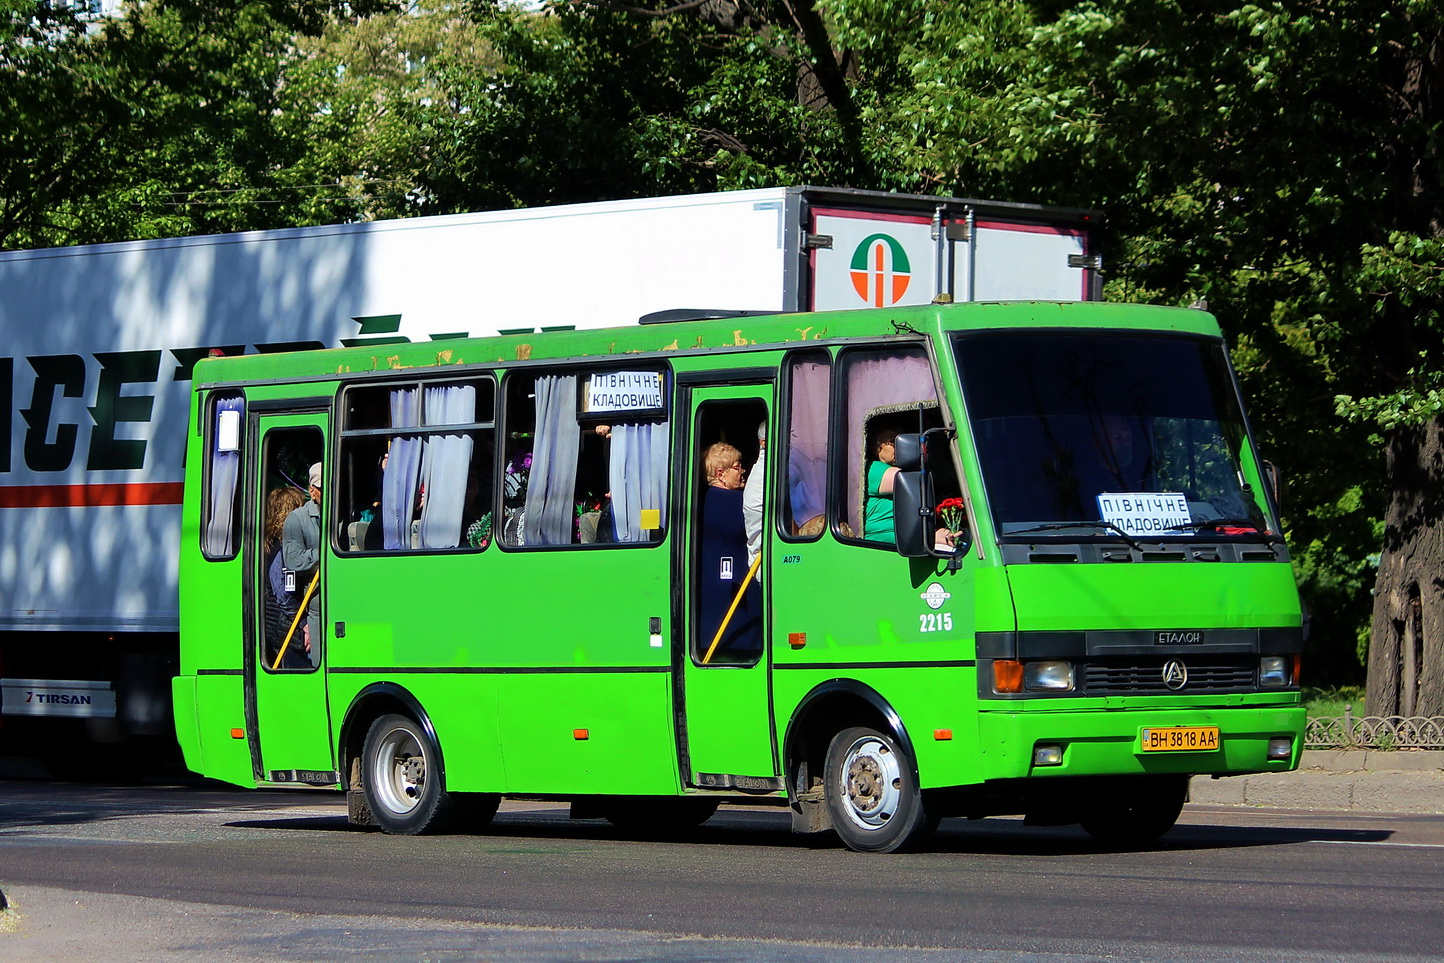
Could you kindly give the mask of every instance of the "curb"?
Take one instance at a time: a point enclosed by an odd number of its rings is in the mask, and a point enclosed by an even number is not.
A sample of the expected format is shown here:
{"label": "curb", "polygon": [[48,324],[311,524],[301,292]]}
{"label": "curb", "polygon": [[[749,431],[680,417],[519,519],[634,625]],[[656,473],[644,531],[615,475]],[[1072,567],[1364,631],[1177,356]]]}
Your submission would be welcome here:
{"label": "curb", "polygon": [[1216,778],[1194,777],[1190,787],[1190,801],[1198,804],[1303,810],[1381,813],[1444,814],[1444,751],[1356,750],[1304,750],[1297,771]]}
{"label": "curb", "polygon": [[1343,749],[1311,750],[1305,749],[1301,754],[1300,770],[1317,769],[1333,771],[1415,771],[1444,770],[1444,750],[1409,750]]}

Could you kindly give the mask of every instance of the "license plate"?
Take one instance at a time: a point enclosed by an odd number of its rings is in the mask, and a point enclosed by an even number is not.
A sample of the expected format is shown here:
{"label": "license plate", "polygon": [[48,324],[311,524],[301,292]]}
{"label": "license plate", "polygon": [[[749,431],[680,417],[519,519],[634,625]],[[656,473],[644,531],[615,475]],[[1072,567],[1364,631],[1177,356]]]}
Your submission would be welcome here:
{"label": "license plate", "polygon": [[1193,751],[1212,751],[1220,748],[1220,735],[1218,726],[1143,728],[1141,732],[1141,752]]}

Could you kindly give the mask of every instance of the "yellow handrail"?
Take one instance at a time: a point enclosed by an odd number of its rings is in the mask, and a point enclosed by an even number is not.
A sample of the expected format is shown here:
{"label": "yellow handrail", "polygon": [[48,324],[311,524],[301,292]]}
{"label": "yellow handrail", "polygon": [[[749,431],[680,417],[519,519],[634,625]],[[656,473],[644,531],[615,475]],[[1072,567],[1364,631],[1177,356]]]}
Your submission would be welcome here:
{"label": "yellow handrail", "polygon": [[277,670],[301,620],[305,617],[308,603],[318,583],[320,573],[318,568],[305,593],[297,613],[271,667],[272,672]]}

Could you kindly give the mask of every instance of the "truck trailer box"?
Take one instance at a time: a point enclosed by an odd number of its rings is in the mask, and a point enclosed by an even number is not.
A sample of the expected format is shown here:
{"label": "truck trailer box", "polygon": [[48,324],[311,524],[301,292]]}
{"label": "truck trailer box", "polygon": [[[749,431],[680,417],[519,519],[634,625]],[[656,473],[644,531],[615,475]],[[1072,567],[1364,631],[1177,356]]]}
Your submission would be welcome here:
{"label": "truck trailer box", "polygon": [[[941,295],[954,300],[1099,299],[1099,212],[984,201],[804,187],[791,187],[0,253],[1,395],[8,407],[0,433],[0,716],[112,719],[122,732],[160,731],[167,726],[166,677],[177,652],[177,566],[188,390],[192,365],[206,355],[372,344],[382,358],[388,344],[496,334],[624,325],[669,310],[800,311],[926,303]],[[96,681],[110,685],[115,698],[94,698]]]}

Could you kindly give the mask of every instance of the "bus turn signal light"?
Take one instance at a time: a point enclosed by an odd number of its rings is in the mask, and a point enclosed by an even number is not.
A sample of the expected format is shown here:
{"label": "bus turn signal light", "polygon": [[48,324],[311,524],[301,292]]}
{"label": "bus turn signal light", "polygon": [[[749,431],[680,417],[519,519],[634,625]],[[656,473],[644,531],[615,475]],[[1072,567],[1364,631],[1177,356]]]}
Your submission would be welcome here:
{"label": "bus turn signal light", "polygon": [[1011,660],[994,660],[993,665],[994,682],[993,686],[995,693],[1017,693],[1023,690],[1024,669],[1021,661]]}
{"label": "bus turn signal light", "polygon": [[245,735],[244,729],[240,728],[232,728],[229,733],[233,739],[243,739]]}
{"label": "bus turn signal light", "polygon": [[589,739],[589,730],[584,728],[573,729],[573,736],[575,740],[584,741]]}

